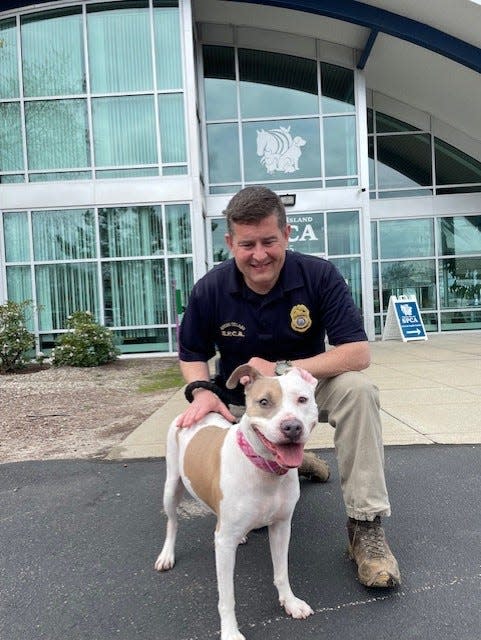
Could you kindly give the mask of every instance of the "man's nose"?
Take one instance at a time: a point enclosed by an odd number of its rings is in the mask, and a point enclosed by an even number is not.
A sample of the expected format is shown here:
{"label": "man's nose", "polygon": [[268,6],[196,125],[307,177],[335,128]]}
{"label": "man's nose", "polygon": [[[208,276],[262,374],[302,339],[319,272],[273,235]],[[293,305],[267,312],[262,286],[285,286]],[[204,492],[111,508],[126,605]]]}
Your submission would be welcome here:
{"label": "man's nose", "polygon": [[260,243],[255,246],[253,254],[254,259],[258,261],[262,261],[264,259],[266,255],[266,251],[265,247],[261,244]]}

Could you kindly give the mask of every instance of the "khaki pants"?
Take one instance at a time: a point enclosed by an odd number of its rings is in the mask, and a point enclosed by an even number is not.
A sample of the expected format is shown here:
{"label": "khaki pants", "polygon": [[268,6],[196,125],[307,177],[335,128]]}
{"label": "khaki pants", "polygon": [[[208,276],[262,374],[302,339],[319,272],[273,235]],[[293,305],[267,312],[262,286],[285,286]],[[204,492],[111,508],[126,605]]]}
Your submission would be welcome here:
{"label": "khaki pants", "polygon": [[361,372],[348,372],[332,378],[320,380],[316,389],[316,399],[321,415],[327,411],[327,421],[335,429],[334,442],[345,507],[348,516],[360,520],[373,520],[377,515],[386,516],[390,515],[390,507],[384,475],[384,458],[381,422],[379,408],[379,393],[377,387]]}

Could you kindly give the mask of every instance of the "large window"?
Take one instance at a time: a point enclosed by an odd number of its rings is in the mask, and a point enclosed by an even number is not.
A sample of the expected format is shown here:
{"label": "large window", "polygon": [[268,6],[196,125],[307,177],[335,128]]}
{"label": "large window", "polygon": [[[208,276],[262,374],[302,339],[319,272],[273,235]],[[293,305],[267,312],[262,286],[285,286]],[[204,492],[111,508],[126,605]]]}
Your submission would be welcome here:
{"label": "large window", "polygon": [[368,109],[370,189],[371,198],[380,198],[405,197],[475,192],[481,191],[481,162],[435,136],[428,130],[423,131],[412,125],[380,112]]}
{"label": "large window", "polygon": [[128,0],[124,2],[99,3],[32,13],[0,21],[0,139],[0,183],[6,183],[137,176],[187,174],[187,150],[180,20],[177,2],[165,0]]}
{"label": "large window", "polygon": [[230,47],[205,45],[203,49],[204,61],[204,85],[208,156],[209,193],[233,193],[246,184],[260,183],[267,184],[273,189],[338,187],[358,185],[356,122],[354,96],[354,75],[352,70],[303,58],[277,53]]}
{"label": "large window", "polygon": [[36,310],[33,328],[39,336],[39,345],[42,350],[50,348],[59,332],[65,330],[67,317],[77,310],[90,310],[100,321],[113,329],[123,352],[157,351],[172,352],[176,350],[177,300],[186,301],[193,284],[191,221],[190,207],[185,203],[153,206],[109,207],[97,209],[42,210],[3,213],[3,231],[6,266],[7,298],[16,301],[33,300]]}
{"label": "large window", "polygon": [[416,295],[427,331],[444,331],[481,328],[481,215],[389,220],[372,223],[373,270],[376,330],[380,334],[391,295]]}

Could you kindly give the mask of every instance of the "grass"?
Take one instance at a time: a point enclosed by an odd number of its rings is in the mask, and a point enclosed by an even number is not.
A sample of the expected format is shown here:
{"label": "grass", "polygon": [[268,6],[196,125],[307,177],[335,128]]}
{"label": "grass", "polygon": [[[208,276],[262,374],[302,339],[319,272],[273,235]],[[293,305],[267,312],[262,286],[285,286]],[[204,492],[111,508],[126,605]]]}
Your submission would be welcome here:
{"label": "grass", "polygon": [[153,393],[173,388],[179,388],[184,385],[184,381],[177,364],[174,364],[162,371],[151,374],[145,376],[143,381],[138,385],[138,392],[143,393]]}

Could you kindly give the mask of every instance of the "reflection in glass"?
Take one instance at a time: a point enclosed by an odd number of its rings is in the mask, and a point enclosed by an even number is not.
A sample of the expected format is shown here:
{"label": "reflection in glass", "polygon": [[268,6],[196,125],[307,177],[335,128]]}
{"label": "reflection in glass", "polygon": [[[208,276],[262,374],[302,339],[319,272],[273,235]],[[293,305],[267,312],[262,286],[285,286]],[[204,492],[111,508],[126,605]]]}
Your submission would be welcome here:
{"label": "reflection in glass", "polygon": [[36,283],[36,302],[38,306],[38,311],[40,330],[48,331],[65,328],[67,317],[77,310],[89,310],[97,318],[99,317],[98,298],[98,284],[96,263],[78,263],[37,265],[35,269]]}
{"label": "reflection in glass", "polygon": [[434,236],[433,219],[424,219],[384,220],[379,222],[380,234],[381,258],[405,258],[430,256],[434,255]]}
{"label": "reflection in glass", "polygon": [[393,117],[383,113],[376,111],[376,133],[400,133],[414,131],[418,131],[419,129],[405,122]]}
{"label": "reflection in glass", "polygon": [[233,47],[211,46],[203,46],[204,78],[204,86],[206,110],[206,120],[215,120],[232,119],[237,117],[237,89],[235,79],[235,56]]}
{"label": "reflection in glass", "polygon": [[346,255],[360,253],[360,242],[359,215],[357,211],[345,211],[341,212],[331,212],[327,213],[327,227],[328,253],[330,257],[334,255]]}
{"label": "reflection in glass", "polygon": [[95,158],[97,166],[112,166],[152,164],[157,162],[157,151],[155,138],[152,134],[155,129],[155,113],[153,96],[132,96],[105,98],[99,98],[92,100],[93,125]]}
{"label": "reflection in glass", "polygon": [[227,226],[225,218],[216,218],[211,220],[212,243],[213,259],[214,263],[219,263],[229,258],[229,251],[225,242],[225,234],[227,231]]}
{"label": "reflection in glass", "polygon": [[322,106],[322,112],[326,114],[350,112],[354,113],[355,109],[354,92],[354,75],[352,70],[326,63],[321,63]]}
{"label": "reflection in glass", "polygon": [[11,266],[6,268],[7,299],[20,303],[26,300],[32,300],[32,278],[30,266]]}
{"label": "reflection in glass", "polygon": [[476,330],[481,329],[481,311],[474,309],[465,312],[461,311],[441,313],[441,331]]}
{"label": "reflection in glass", "polygon": [[82,99],[64,100],[33,101],[25,103],[26,132],[29,169],[51,169],[84,167],[90,164],[89,152],[86,101]]}
{"label": "reflection in glass", "polygon": [[102,272],[104,288],[104,301],[105,321],[108,326],[142,326],[155,324],[168,323],[168,317],[166,303],[166,286],[165,269],[163,261],[157,260],[122,260],[113,262],[105,262],[102,266]]}
{"label": "reflection in glass", "polygon": [[190,218],[190,207],[186,204],[179,204],[175,205],[166,205],[165,210],[167,230],[167,250],[169,254],[181,254],[192,253],[192,241],[191,232],[192,230]]}
{"label": "reflection in glass", "polygon": [[440,288],[441,308],[462,308],[466,307],[481,308],[481,256],[470,258],[452,258],[440,260],[439,265],[439,278]]}
{"label": "reflection in glass", "polygon": [[193,278],[193,267],[192,258],[173,258],[168,261],[169,277],[172,290],[170,300],[171,304],[170,313],[171,321],[178,329],[180,316],[184,311],[191,291],[194,283]]}
{"label": "reflection in glass", "polygon": [[147,90],[153,88],[151,42],[148,3],[123,3],[113,4],[111,9],[108,4],[87,6],[87,24],[91,90],[96,93],[103,93]]}
{"label": "reflection in glass", "polygon": [[282,54],[246,49],[239,49],[239,65],[241,114],[243,118],[300,115],[318,114],[318,98],[316,62],[312,60]]}
{"label": "reflection in glass", "polygon": [[207,126],[208,150],[209,178],[211,183],[235,182],[240,180],[240,165],[239,150],[238,129],[237,124],[212,124]]}
{"label": "reflection in glass", "polygon": [[481,183],[481,162],[469,156],[460,150],[435,137],[435,156],[436,178],[436,185],[472,183]]}
{"label": "reflection in glass", "polygon": [[32,228],[34,255],[34,260],[75,260],[95,257],[95,237],[94,214],[92,209],[82,210],[36,211],[32,212]]}
{"label": "reflection in glass", "polygon": [[6,212],[3,216],[3,225],[5,252],[5,256],[6,262],[27,262],[30,258],[30,237],[27,212]]}
{"label": "reflection in glass", "polygon": [[436,285],[435,260],[420,260],[412,261],[405,261],[385,262],[381,264],[382,292],[383,308],[387,310],[390,296],[411,295],[415,295],[419,304],[420,309],[436,309]]}
{"label": "reflection in glass", "polygon": [[432,185],[433,178],[432,171],[431,144],[429,134],[408,134],[404,135],[382,136],[377,138],[377,165],[378,187],[382,189],[393,189],[407,187]]}
{"label": "reflection in glass", "polygon": [[23,151],[21,125],[20,104],[16,102],[12,103],[0,103],[0,171],[17,171],[23,169]]}
{"label": "reflection in glass", "polygon": [[309,213],[303,214],[287,215],[287,220],[291,227],[291,232],[289,240],[289,248],[306,254],[325,255],[324,222],[324,214],[320,213]]}
{"label": "reflection in glass", "polygon": [[175,3],[169,2],[158,2],[154,0],[154,9],[153,13],[155,42],[156,64],[157,88],[161,90],[182,88],[183,84],[182,77],[182,55],[180,37],[180,31],[179,10],[177,6],[171,6]]}
{"label": "reflection in glass", "polygon": [[13,98],[19,96],[18,64],[17,59],[17,47],[16,26],[15,19],[0,20],[0,39],[3,44],[0,58],[1,62],[0,67],[0,98]]}
{"label": "reflection in glass", "polygon": [[170,350],[169,339],[169,330],[166,328],[160,328],[153,327],[145,329],[114,330],[115,340],[119,347],[122,353],[138,353],[161,352],[166,352]]}
{"label": "reflection in glass", "polygon": [[356,305],[360,309],[362,309],[362,296],[361,273],[361,265],[360,258],[329,258],[329,261],[333,263],[338,269],[344,278],[350,290],[352,296]]}
{"label": "reflection in glass", "polygon": [[163,252],[162,219],[160,206],[139,206],[135,207],[120,207],[99,209],[99,223],[101,255],[109,258],[121,257],[144,256],[157,255]]}
{"label": "reflection in glass", "polygon": [[182,93],[172,93],[170,94],[164,94],[159,96],[159,112],[160,128],[162,163],[179,162],[186,162],[186,144],[184,110],[184,102]]}
{"label": "reflection in glass", "polygon": [[457,216],[455,217],[445,217],[438,219],[438,231],[440,238],[440,251],[442,255],[456,255],[474,253],[481,253],[481,216]]}
{"label": "reflection in glass", "polygon": [[84,60],[82,20],[81,7],[73,9],[47,12],[21,17],[21,29],[24,95],[29,96],[46,96],[80,94],[86,91]]}
{"label": "reflection in glass", "polygon": [[324,133],[325,167],[326,177],[333,176],[353,175],[357,174],[357,156],[356,127],[355,116],[335,117],[328,117],[323,120]]}
{"label": "reflection in glass", "polygon": [[254,122],[247,122],[243,124],[243,143],[245,174],[245,182],[261,181],[270,177],[271,179],[288,178],[295,173],[295,178],[308,178],[321,176],[319,132],[319,120],[312,118],[300,119]]}

